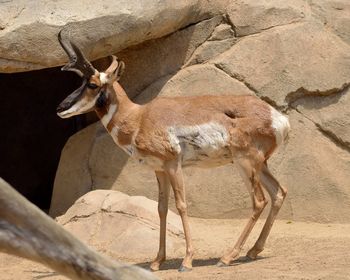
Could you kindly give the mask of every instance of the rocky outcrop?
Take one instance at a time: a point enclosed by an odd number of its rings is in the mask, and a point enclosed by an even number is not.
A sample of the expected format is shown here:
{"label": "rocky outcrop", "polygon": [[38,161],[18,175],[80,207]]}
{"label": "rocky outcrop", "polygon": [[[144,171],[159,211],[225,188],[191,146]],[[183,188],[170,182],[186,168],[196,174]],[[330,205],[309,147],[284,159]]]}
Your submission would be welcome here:
{"label": "rocky outcrop", "polygon": [[[58,223],[68,230],[84,242],[100,251],[102,251],[115,259],[119,259],[137,261],[151,260],[150,258],[157,253],[159,238],[159,220],[156,202],[141,196],[129,196],[117,191],[98,190],[88,193],[75,202],[74,204],[64,215],[57,218]],[[175,257],[181,257],[184,244],[184,237],[182,229],[181,220],[179,216],[170,211],[167,218],[167,251],[170,256]]]}
{"label": "rocky outcrop", "polygon": [[160,39],[147,41],[139,45],[128,48],[117,54],[119,58],[123,60],[127,66],[127,70],[123,76],[123,84],[130,97],[134,97],[142,93],[145,88],[157,81],[162,77],[171,76],[178,72],[185,64],[192,60],[192,58],[197,49],[205,43],[211,35],[215,32],[216,28],[224,23],[224,18],[221,16],[216,16],[210,19],[204,20],[187,28],[179,30],[166,37]]}
{"label": "rocky outcrop", "polygon": [[53,1],[42,0],[38,1],[31,1],[19,0],[17,1],[2,1],[0,13],[0,72],[18,72],[57,66],[65,63],[67,59],[57,40],[57,34],[62,29],[82,48],[90,60],[94,60],[148,40],[164,36],[184,27],[208,18],[223,11],[226,1],[222,0],[211,2],[203,0],[160,1],[154,0],[130,1],[103,1],[103,5],[94,1],[72,2],[67,0]]}
{"label": "rocky outcrop", "polygon": [[[310,0],[276,1],[230,0],[224,1],[139,1],[134,3],[109,1],[93,9],[81,9],[80,4],[62,1],[49,2],[40,10],[42,1],[30,3],[24,1],[6,2],[2,5],[0,27],[0,69],[7,72],[22,71],[58,65],[65,62],[66,58],[56,41],[57,32],[63,27],[91,59],[101,58],[114,52],[125,61],[127,67],[121,82],[134,102],[144,103],[160,95],[177,96],[209,94],[254,94],[290,116],[292,126],[290,141],[270,161],[276,175],[289,189],[288,197],[280,217],[291,219],[320,221],[349,222],[350,218],[342,209],[347,209],[350,200],[349,157],[350,145],[348,103],[350,79],[350,51],[349,20],[350,6],[347,0],[327,1]],[[131,160],[117,147],[99,124],[94,124],[71,138],[63,151],[55,183],[50,214],[56,215],[63,212],[82,194],[95,189],[114,189],[133,195],[143,195],[153,199],[157,199],[157,189],[154,175]],[[191,216],[220,218],[245,217],[250,211],[250,199],[236,171],[230,165],[212,170],[185,170],[188,193],[189,209]],[[31,12],[38,8],[36,15]],[[336,211],[339,204],[344,206]]]}
{"label": "rocky outcrop", "polygon": [[226,52],[212,60],[212,63],[232,76],[243,81],[255,90],[257,95],[270,101],[278,107],[284,108],[301,93],[318,93],[326,95],[331,92],[343,89],[349,82],[350,73],[349,60],[350,46],[334,34],[325,29],[322,24],[315,22],[307,23],[295,23],[270,29],[257,35],[245,37]]}

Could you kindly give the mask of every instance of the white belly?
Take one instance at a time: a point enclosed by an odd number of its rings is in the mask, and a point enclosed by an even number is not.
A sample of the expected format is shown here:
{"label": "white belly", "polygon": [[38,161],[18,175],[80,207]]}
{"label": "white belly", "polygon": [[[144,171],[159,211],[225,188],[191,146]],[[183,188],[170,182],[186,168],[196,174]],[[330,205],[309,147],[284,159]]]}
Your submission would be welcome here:
{"label": "white belly", "polygon": [[210,167],[224,165],[232,162],[232,156],[228,144],[229,136],[225,128],[221,125],[212,122],[210,123],[192,126],[182,126],[172,127],[168,129],[170,142],[173,147],[179,154],[182,158],[183,166],[187,166]]}
{"label": "white belly", "polygon": [[[194,166],[205,168],[224,165],[232,162],[232,156],[228,143],[229,135],[224,127],[216,123],[209,123],[193,126],[181,126],[171,127],[168,129],[169,141],[171,145],[181,158],[183,167]],[[116,144],[124,150],[133,160],[154,170],[163,170],[163,166],[164,162],[156,157],[152,156],[144,156],[138,153],[134,143],[127,145],[121,145],[118,141],[118,128],[114,128],[111,134]]]}

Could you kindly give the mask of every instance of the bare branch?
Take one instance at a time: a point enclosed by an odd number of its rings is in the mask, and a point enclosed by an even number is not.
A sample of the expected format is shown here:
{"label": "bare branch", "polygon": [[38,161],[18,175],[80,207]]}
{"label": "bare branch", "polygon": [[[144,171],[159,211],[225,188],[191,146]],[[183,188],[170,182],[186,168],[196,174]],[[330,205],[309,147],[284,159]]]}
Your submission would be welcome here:
{"label": "bare branch", "polygon": [[38,208],[32,204],[17,192],[13,188],[0,178],[0,251],[22,257],[39,262],[72,279],[105,280],[128,279],[157,279],[151,273],[140,268],[115,262],[110,261],[96,252],[90,249],[75,237],[60,226]]}

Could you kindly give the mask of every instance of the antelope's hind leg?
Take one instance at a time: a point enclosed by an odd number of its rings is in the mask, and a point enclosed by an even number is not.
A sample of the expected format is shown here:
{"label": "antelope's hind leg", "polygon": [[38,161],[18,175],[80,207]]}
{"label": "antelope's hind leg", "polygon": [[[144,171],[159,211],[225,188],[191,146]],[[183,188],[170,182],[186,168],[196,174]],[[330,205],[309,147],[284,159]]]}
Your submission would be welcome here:
{"label": "antelope's hind leg", "polygon": [[253,208],[253,212],[249,220],[239,238],[233,248],[228,251],[220,260],[217,265],[220,266],[226,266],[239,257],[239,254],[243,246],[254,226],[257,220],[265,207],[267,203],[260,182],[259,176],[260,172],[259,168],[261,164],[252,164],[249,159],[239,159],[236,164],[245,183],[247,187],[251,197]]}
{"label": "antelope's hind leg", "polygon": [[272,175],[268,168],[266,164],[264,163],[260,176],[263,187],[266,189],[271,199],[271,207],[270,211],[260,235],[255,244],[248,252],[247,255],[250,259],[255,259],[259,253],[263,251],[266,240],[269,234],[276,217],[283,203],[287,193],[286,189],[280,185],[276,178]]}
{"label": "antelope's hind leg", "polygon": [[169,190],[170,185],[168,175],[164,172],[157,171],[155,172],[157,179],[159,191],[158,204],[158,210],[160,221],[160,229],[159,250],[157,256],[153,262],[151,263],[150,268],[153,272],[159,270],[161,264],[165,261],[166,257],[166,222],[168,210]]}

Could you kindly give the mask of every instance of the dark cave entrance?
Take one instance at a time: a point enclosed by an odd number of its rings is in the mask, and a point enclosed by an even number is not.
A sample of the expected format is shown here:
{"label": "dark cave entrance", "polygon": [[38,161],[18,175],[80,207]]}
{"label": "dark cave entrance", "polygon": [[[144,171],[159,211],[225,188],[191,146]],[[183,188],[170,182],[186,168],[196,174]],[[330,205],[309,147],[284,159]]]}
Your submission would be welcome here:
{"label": "dark cave entrance", "polygon": [[28,72],[9,74],[0,73],[0,126],[1,130],[0,145],[0,176],[41,209],[49,209],[56,170],[59,162],[61,151],[68,138],[84,126],[84,117],[78,117],[61,120],[56,114],[56,107],[63,99],[80,85],[81,79],[75,74],[71,72],[61,72],[59,67]]}

